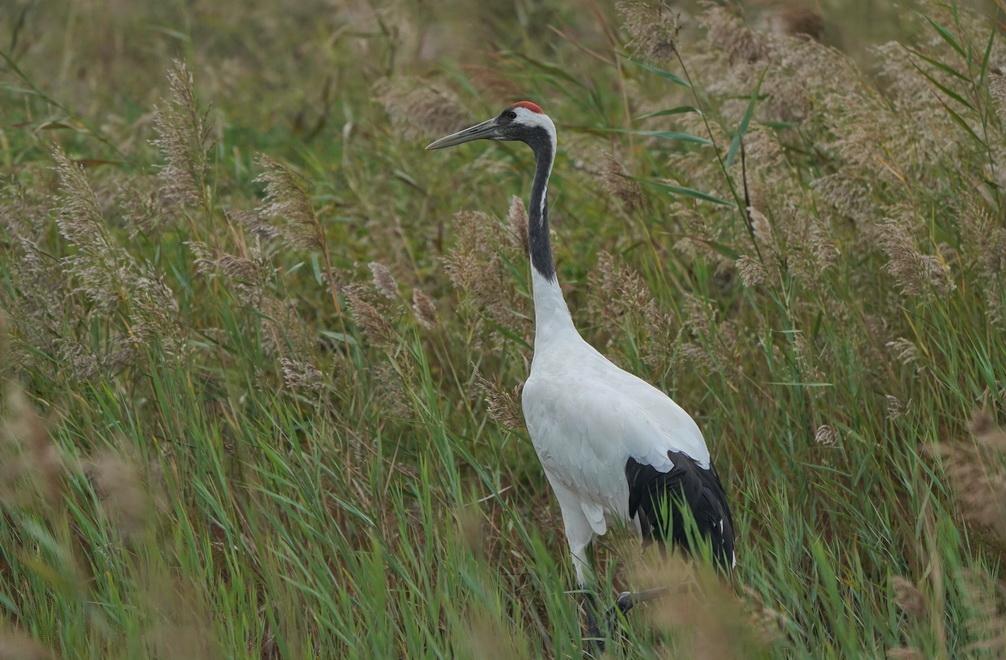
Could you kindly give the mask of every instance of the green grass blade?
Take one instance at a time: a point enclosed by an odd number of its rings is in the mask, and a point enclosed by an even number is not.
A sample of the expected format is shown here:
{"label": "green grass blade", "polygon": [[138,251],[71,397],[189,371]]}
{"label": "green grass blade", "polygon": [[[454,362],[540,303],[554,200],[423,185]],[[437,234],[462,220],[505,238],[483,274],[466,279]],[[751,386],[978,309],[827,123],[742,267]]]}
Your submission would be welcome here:
{"label": "green grass blade", "polygon": [[656,75],[675,84],[686,88],[690,88],[689,84],[686,80],[671,72],[664,70],[623,54],[624,59],[647,71]]}
{"label": "green grass blade", "polygon": [[687,187],[671,184],[664,181],[653,179],[638,179],[647,185],[661,189],[673,194],[710,202],[721,206],[735,207],[734,203],[711,194]]}
{"label": "green grass blade", "polygon": [[732,164],[740,148],[741,142],[749,127],[754,111],[760,90],[766,71],[763,71],[752,93],[744,114],[740,123],[732,138],[725,160],[725,165],[729,168]]}

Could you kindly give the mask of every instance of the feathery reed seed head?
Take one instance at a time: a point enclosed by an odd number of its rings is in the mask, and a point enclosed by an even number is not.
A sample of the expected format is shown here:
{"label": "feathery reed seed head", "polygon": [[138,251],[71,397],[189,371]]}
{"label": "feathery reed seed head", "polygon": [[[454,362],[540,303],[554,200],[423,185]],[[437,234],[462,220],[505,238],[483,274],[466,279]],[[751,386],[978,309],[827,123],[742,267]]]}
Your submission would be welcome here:
{"label": "feathery reed seed head", "polygon": [[926,615],[928,608],[927,601],[925,597],[912,582],[901,576],[891,576],[891,587],[894,594],[895,601],[901,611],[910,617],[917,619],[921,619]]}
{"label": "feathery reed seed head", "polygon": [[620,0],[615,4],[623,27],[630,37],[627,47],[633,52],[648,59],[661,60],[671,58],[675,52],[675,45],[680,29],[680,14],[663,0]]}
{"label": "feathery reed seed head", "polygon": [[426,330],[432,330],[437,324],[437,315],[435,303],[425,292],[418,288],[414,288],[412,296],[412,310],[417,323]]}
{"label": "feathery reed seed head", "polygon": [[523,382],[517,384],[513,391],[507,391],[503,388],[490,381],[480,374],[476,374],[476,382],[486,403],[490,417],[496,422],[505,428],[517,431],[524,429],[524,423],[520,400],[520,392],[523,386]]}
{"label": "feathery reed seed head", "polygon": [[256,181],[265,187],[265,200],[256,211],[261,218],[272,222],[279,236],[293,249],[306,249],[311,250],[320,248],[319,224],[307,191],[307,182],[288,165],[261,154],[256,161],[261,170]]}
{"label": "feathery reed seed head", "polygon": [[390,300],[397,300],[399,296],[398,293],[398,285],[394,277],[388,267],[375,261],[368,264],[370,270],[371,270],[374,288],[386,298]]}
{"label": "feathery reed seed head", "polygon": [[374,345],[385,345],[394,335],[394,330],[384,314],[376,307],[367,288],[358,284],[350,284],[343,289],[353,318],[357,325]]}
{"label": "feathery reed seed head", "polygon": [[51,660],[55,657],[53,653],[37,641],[25,634],[11,629],[0,629],[0,660]]}
{"label": "feathery reed seed head", "polygon": [[434,138],[457,130],[465,125],[468,120],[468,115],[457,96],[453,92],[438,84],[423,79],[406,77],[397,77],[380,81],[374,88],[375,98],[384,107],[397,133],[409,140],[417,140]]}
{"label": "feathery reed seed head", "polygon": [[87,470],[93,479],[101,501],[102,509],[120,532],[129,537],[135,536],[144,529],[149,520],[151,503],[148,498],[138,469],[133,462],[110,450],[102,450],[89,460]]}
{"label": "feathery reed seed head", "polygon": [[200,109],[196,98],[193,77],[185,63],[175,59],[167,70],[168,95],[155,109],[154,126],[157,136],[153,143],[160,151],[164,160],[159,176],[162,183],[161,192],[167,206],[175,205],[192,207],[206,204],[206,183],[209,167],[208,154],[212,145],[211,132],[206,113]]}
{"label": "feathery reed seed head", "polygon": [[511,197],[511,201],[507,217],[507,222],[511,236],[511,240],[518,249],[524,254],[529,253],[528,222],[528,218],[525,206],[523,200],[516,195]]}

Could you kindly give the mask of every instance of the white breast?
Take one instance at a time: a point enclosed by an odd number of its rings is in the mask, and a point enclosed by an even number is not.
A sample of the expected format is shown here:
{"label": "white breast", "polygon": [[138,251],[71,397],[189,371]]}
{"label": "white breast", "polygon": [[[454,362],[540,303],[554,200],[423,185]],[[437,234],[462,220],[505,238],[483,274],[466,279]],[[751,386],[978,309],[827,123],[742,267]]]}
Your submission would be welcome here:
{"label": "white breast", "polygon": [[705,468],[709,468],[709,453],[700,431],[690,416],[662,392],[614,365],[580,338],[575,331],[537,346],[531,372],[523,391],[522,402],[529,433],[544,468],[554,478],[585,501],[602,507],[606,514],[627,518],[628,489],[624,466],[630,457],[664,472],[672,468],[667,451],[684,452]]}

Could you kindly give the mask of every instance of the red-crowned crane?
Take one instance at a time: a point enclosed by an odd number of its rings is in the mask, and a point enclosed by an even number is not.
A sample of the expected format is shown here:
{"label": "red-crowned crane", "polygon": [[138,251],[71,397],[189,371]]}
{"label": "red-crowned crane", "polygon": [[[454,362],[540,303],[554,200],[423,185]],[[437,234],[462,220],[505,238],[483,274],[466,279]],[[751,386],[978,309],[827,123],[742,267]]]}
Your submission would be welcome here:
{"label": "red-crowned crane", "polygon": [[[710,543],[715,561],[724,569],[735,565],[733,524],[725,493],[700,430],[689,414],[664,393],[615,365],[582,339],[574,326],[555,274],[549,235],[547,191],[557,145],[554,122],[534,103],[522,100],[504,109],[498,116],[433,142],[426,149],[440,149],[479,139],[519,141],[528,145],[535,155],[536,165],[528,209],[528,232],[535,321],[534,351],[530,374],[523,388],[522,405],[528,431],[548,480],[558,500],[579,587],[586,590],[591,573],[586,552],[595,536],[605,534],[610,520],[623,520],[633,526],[645,540],[669,541],[688,552],[692,541],[683,508],[689,509],[695,528]],[[651,592],[620,594],[617,605],[624,612]],[[588,626],[590,634],[600,634],[592,610],[588,605]]]}

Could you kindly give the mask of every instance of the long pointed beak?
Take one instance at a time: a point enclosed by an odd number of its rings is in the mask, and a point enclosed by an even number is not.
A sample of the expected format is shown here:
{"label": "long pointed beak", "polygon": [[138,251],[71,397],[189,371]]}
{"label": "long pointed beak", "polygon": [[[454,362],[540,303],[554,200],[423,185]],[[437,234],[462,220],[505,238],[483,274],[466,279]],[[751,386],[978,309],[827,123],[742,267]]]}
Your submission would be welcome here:
{"label": "long pointed beak", "polygon": [[426,147],[427,150],[432,150],[446,148],[474,140],[480,139],[491,138],[496,135],[497,128],[496,119],[492,118],[478,124],[441,138],[433,142]]}

